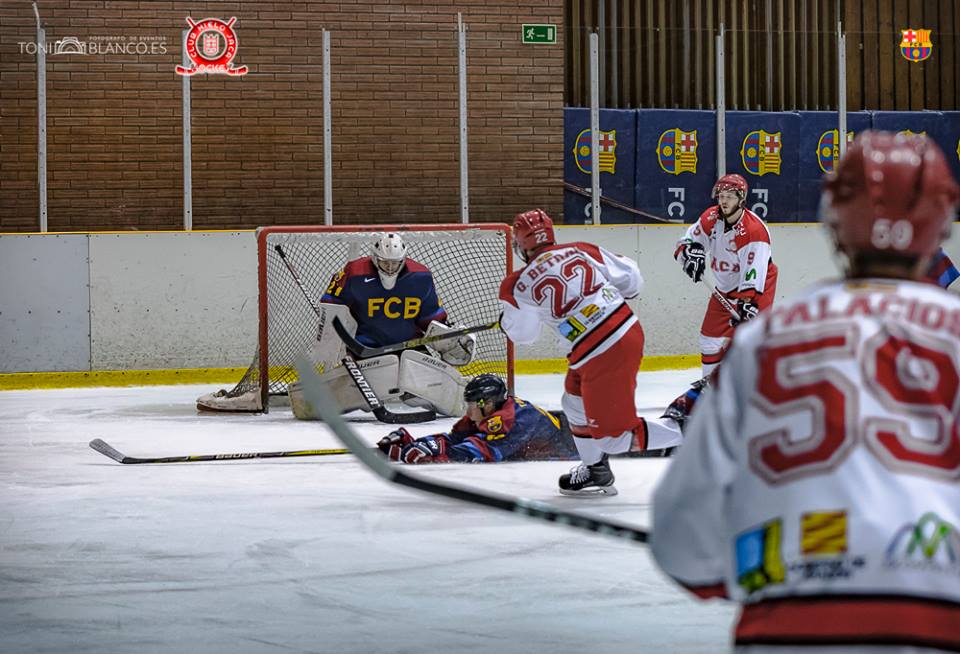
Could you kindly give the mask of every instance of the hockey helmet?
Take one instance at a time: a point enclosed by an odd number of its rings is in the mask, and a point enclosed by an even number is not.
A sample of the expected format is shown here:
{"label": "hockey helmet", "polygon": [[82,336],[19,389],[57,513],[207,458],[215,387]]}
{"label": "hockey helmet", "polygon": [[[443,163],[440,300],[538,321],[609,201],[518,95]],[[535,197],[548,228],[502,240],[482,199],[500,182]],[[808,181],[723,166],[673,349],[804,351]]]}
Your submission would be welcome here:
{"label": "hockey helmet", "polygon": [[372,258],[384,287],[389,290],[393,288],[407,256],[407,247],[398,233],[385,233],[374,245]]}
{"label": "hockey helmet", "polygon": [[942,152],[934,142],[923,135],[904,135],[875,131],[866,131],[858,136],[826,180],[822,204],[822,219],[832,231],[839,247],[849,255],[860,253],[882,253],[914,258],[933,254],[948,234],[960,197],[960,191]]}
{"label": "hockey helmet", "polygon": [[524,252],[533,251],[545,246],[555,244],[553,221],[546,212],[540,209],[534,209],[518,214],[515,218],[513,226],[514,231],[515,247],[525,260]]}
{"label": "hockey helmet", "polygon": [[727,174],[720,177],[713,186],[711,197],[716,199],[722,191],[732,191],[736,192],[740,199],[741,204],[746,200],[748,189],[748,184],[744,177],[738,174]]}
{"label": "hockey helmet", "polygon": [[464,401],[468,403],[475,403],[481,408],[488,404],[492,404],[495,408],[499,408],[506,399],[507,387],[504,381],[494,374],[484,373],[474,378],[468,382],[464,389]]}

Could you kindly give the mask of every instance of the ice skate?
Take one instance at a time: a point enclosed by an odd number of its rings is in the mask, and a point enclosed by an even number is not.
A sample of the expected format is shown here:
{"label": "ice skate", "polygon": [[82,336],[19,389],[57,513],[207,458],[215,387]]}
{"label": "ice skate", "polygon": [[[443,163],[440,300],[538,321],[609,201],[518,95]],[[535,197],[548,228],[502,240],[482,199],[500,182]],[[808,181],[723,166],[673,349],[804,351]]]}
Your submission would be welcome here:
{"label": "ice skate", "polygon": [[614,485],[615,478],[611,470],[608,460],[608,455],[604,454],[600,462],[590,465],[582,464],[571,469],[570,473],[562,475],[559,479],[559,490],[561,494],[572,496],[616,495],[618,492]]}

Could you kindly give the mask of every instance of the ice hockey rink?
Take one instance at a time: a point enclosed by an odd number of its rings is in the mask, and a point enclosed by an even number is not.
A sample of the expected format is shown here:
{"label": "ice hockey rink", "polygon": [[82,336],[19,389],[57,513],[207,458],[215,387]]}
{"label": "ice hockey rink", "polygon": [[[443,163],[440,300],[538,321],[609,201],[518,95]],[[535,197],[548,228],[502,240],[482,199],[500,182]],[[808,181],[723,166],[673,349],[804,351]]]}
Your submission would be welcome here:
{"label": "ice hockey rink", "polygon": [[[655,652],[714,653],[727,650],[734,607],[723,602],[700,603],[671,584],[653,564],[645,547],[404,489],[376,478],[350,455],[187,464],[121,465],[87,447],[91,439],[100,437],[130,457],[342,447],[322,423],[296,421],[286,407],[261,415],[198,415],[193,401],[210,386],[181,386],[0,392],[0,629],[3,652],[371,652],[622,653]],[[651,492],[669,459],[615,460],[619,496],[607,498],[563,498],[556,493],[556,479],[571,462],[531,462],[491,465],[442,465],[417,467],[418,474],[583,509],[639,525],[649,525]],[[639,413],[653,418],[698,375],[697,369],[640,373],[637,398]],[[546,408],[559,409],[562,375],[519,376],[517,394]],[[363,418],[351,423],[372,444],[391,427]],[[447,429],[452,419],[409,427],[416,436]]]}

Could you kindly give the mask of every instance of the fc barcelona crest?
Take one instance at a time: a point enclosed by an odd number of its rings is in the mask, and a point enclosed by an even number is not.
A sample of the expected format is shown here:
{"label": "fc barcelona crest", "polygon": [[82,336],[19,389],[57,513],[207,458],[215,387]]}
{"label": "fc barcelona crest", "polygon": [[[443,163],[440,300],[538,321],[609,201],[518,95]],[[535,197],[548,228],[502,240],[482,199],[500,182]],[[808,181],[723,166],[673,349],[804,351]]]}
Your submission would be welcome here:
{"label": "fc barcelona crest", "polygon": [[907,28],[909,29],[901,30],[902,38],[900,45],[900,50],[903,57],[909,61],[916,63],[923,61],[931,56],[933,48],[931,37],[932,30]]}
{"label": "fc barcelona crest", "polygon": [[[840,149],[839,144],[839,131],[835,129],[826,131],[822,134],[818,142],[817,151],[817,158],[820,169],[825,173],[831,173],[839,156]],[[854,139],[854,131],[847,131],[847,143],[850,144]]]}
{"label": "fc barcelona crest", "polygon": [[762,130],[756,130],[747,134],[743,141],[740,153],[745,170],[751,174],[761,176],[769,173],[779,175],[782,161],[780,153],[781,147],[781,132],[769,133]]}
{"label": "fc barcelona crest", "polygon": [[657,148],[658,163],[665,172],[676,175],[685,172],[696,173],[697,159],[697,131],[686,132],[678,128],[672,128],[663,132],[660,136]]}
{"label": "fc barcelona crest", "polygon": [[[598,140],[599,152],[599,171],[615,174],[616,156],[616,130],[602,131]],[[592,168],[591,145],[591,130],[588,128],[581,131],[576,138],[573,152],[578,169],[585,174],[591,174]]]}

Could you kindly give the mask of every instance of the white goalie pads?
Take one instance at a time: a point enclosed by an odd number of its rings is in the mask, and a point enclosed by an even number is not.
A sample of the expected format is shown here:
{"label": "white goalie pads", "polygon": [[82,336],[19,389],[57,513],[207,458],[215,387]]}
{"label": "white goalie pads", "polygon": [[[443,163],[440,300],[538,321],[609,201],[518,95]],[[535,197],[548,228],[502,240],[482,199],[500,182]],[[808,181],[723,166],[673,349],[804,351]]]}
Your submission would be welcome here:
{"label": "white goalie pads", "polygon": [[[426,346],[434,352],[445,362],[451,365],[459,367],[467,365],[473,361],[476,344],[476,337],[472,333],[437,341]],[[456,326],[449,326],[437,321],[431,321],[424,335],[429,337],[443,334],[463,328]]]}
{"label": "white goalie pads", "polygon": [[398,385],[402,392],[410,393],[429,402],[438,412],[448,416],[461,417],[466,411],[463,394],[467,381],[454,367],[436,358],[414,350],[406,350],[401,355],[400,373]]}
{"label": "white goalie pads", "polygon": [[[315,330],[311,327],[312,340],[303,346],[318,372],[328,371],[338,366],[340,361],[346,353],[346,346],[333,328],[332,323],[334,317],[338,317],[348,330],[355,333],[356,323],[346,306],[334,304],[320,303],[320,315],[317,319]],[[213,393],[206,394],[197,399],[197,409],[203,411],[246,412],[262,412],[261,390],[258,386],[243,388],[239,385],[231,391],[223,389]]]}
{"label": "white goalie pads", "polygon": [[[357,362],[365,378],[382,401],[399,397],[401,392],[397,385],[400,374],[400,360],[396,355],[388,354]],[[368,405],[345,368],[338,366],[321,374],[320,379],[340,407],[341,412],[346,413],[360,409],[370,411]],[[299,382],[295,382],[287,386],[294,414],[297,418],[308,420],[317,418],[317,414],[305,399]]]}
{"label": "white goalie pads", "polygon": [[[361,370],[379,398],[384,401],[401,399],[412,406],[429,407],[444,415],[458,417],[464,415],[466,409],[463,400],[463,391],[467,380],[453,367],[436,358],[418,351],[406,350],[400,356],[389,354],[357,362]],[[346,370],[341,366],[320,375],[320,379],[337,402],[344,413],[357,410],[369,411],[369,407]],[[297,418],[306,420],[317,419],[317,414],[305,400],[299,382],[289,385],[289,393],[294,414]],[[408,394],[416,397],[409,399]]]}

